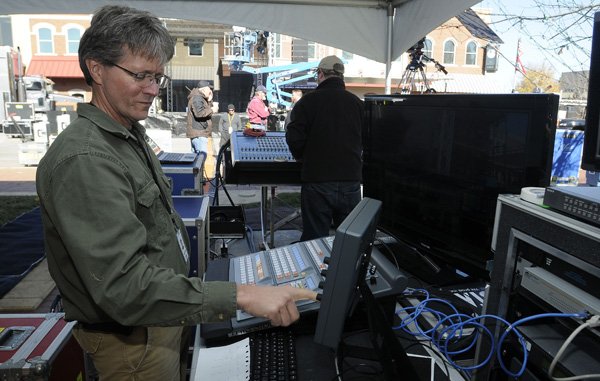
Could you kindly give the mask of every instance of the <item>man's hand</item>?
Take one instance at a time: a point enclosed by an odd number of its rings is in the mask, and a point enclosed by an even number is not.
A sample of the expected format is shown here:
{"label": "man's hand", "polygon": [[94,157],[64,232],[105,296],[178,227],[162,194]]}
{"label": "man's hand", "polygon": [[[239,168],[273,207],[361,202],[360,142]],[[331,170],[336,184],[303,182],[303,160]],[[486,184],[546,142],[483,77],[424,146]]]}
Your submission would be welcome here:
{"label": "man's hand", "polygon": [[316,300],[317,293],[307,289],[296,288],[289,286],[272,287],[268,286],[263,287],[259,286],[237,285],[237,304],[239,308],[252,315],[269,319],[273,326],[288,326],[299,318],[299,313],[294,301],[306,299]]}

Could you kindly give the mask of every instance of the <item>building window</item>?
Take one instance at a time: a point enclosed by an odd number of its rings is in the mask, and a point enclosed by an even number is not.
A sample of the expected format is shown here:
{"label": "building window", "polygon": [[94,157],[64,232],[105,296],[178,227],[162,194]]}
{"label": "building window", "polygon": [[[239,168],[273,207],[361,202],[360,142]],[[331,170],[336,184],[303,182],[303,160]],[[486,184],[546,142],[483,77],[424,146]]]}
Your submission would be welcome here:
{"label": "building window", "polygon": [[73,28],[69,28],[66,33],[67,37],[67,53],[71,54],[75,54],[78,53],[79,44],[81,36],[81,32],[79,29]]}
{"label": "building window", "polygon": [[473,41],[472,41],[467,44],[466,49],[465,65],[476,65],[477,61],[477,44]]}
{"label": "building window", "polygon": [[52,33],[51,29],[47,28],[39,28],[38,33],[39,53],[53,53],[54,51],[53,44]]}
{"label": "building window", "polygon": [[273,58],[281,58],[282,56],[281,38],[281,34],[277,33],[273,33]]}
{"label": "building window", "polygon": [[308,60],[316,60],[317,56],[317,44],[314,42],[308,42],[307,52],[307,56]]}
{"label": "building window", "polygon": [[433,47],[433,43],[431,39],[426,38],[424,42],[423,53],[425,55],[428,57],[432,58]]}
{"label": "building window", "polygon": [[444,48],[443,63],[446,64],[454,64],[455,60],[455,44],[454,42],[449,40],[444,43]]}
{"label": "building window", "polygon": [[342,59],[348,61],[352,60],[354,55],[354,54],[349,52],[343,51],[342,52]]}
{"label": "building window", "polygon": [[203,50],[204,40],[200,39],[187,39],[188,52],[189,56],[203,56]]}

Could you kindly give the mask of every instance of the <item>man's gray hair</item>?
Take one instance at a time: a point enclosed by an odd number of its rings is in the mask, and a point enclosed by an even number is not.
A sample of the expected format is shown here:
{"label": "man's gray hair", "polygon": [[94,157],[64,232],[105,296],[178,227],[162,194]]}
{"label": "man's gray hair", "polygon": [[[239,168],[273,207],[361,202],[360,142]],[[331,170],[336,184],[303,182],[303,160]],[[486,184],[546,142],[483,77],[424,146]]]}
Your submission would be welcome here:
{"label": "man's gray hair", "polygon": [[91,85],[93,81],[86,64],[86,59],[93,59],[103,64],[108,65],[120,62],[127,48],[132,55],[139,55],[151,60],[157,60],[162,66],[170,61],[174,54],[174,48],[175,42],[162,22],[156,17],[148,12],[124,6],[107,5],[97,10],[92,18],[90,27],[84,32],[79,45],[79,64],[87,84]]}
{"label": "man's gray hair", "polygon": [[344,73],[340,73],[334,70],[329,70],[319,69],[323,74],[325,78],[333,77],[337,77],[342,79],[343,81],[344,77]]}

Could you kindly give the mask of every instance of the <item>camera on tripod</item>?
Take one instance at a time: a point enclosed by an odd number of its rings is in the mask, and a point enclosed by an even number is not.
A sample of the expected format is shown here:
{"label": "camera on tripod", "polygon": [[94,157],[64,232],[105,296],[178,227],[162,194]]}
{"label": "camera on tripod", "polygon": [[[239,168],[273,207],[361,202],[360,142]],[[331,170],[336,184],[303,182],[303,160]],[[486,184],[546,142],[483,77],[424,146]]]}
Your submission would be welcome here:
{"label": "camera on tripod", "polygon": [[414,45],[407,50],[407,53],[412,54],[416,52],[421,52],[422,50],[425,46],[425,37],[424,37],[420,40]]}
{"label": "camera on tripod", "polygon": [[[398,87],[402,94],[423,93],[436,93],[435,89],[431,88],[424,71],[425,64],[429,62],[434,63],[436,69],[448,75],[448,73],[444,66],[434,59],[429,57],[422,52],[424,51],[426,38],[424,37],[407,50],[410,60],[403,74]],[[420,83],[415,83],[415,77],[418,72],[421,78]]]}

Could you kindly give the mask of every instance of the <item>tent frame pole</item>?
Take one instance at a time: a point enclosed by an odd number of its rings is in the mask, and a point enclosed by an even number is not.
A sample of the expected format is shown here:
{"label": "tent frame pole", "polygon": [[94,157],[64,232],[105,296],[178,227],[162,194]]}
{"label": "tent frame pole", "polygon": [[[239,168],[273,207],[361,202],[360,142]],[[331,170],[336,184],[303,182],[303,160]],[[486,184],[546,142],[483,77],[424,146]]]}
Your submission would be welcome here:
{"label": "tent frame pole", "polygon": [[388,19],[387,28],[386,54],[386,59],[385,82],[385,94],[391,94],[391,67],[392,47],[392,43],[394,11],[394,7],[391,1],[388,1],[387,14]]}

